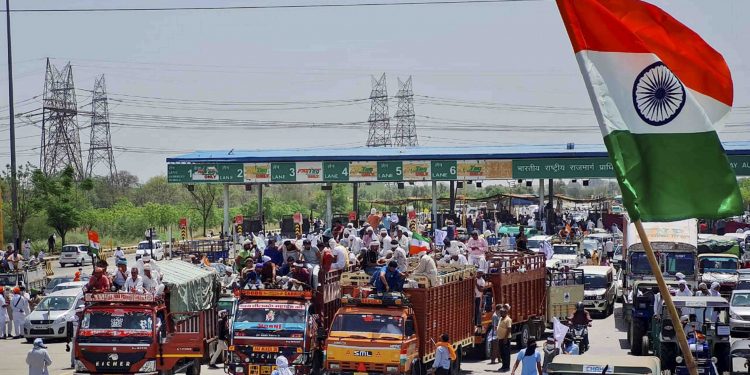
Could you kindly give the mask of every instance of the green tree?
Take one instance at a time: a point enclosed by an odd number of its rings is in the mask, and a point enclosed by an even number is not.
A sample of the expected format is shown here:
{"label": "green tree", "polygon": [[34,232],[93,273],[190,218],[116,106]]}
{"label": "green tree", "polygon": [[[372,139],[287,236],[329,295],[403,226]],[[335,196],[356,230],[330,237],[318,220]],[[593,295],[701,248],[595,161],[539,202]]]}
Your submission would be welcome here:
{"label": "green tree", "polygon": [[47,215],[47,224],[59,233],[63,246],[65,243],[66,234],[72,229],[79,227],[83,219],[83,213],[90,204],[83,192],[92,190],[92,181],[88,179],[76,182],[74,169],[69,166],[55,176],[48,176],[38,169],[33,171],[32,178],[36,194],[39,199],[40,207],[44,209]]}
{"label": "green tree", "polygon": [[218,186],[207,184],[196,184],[192,190],[188,190],[190,195],[193,199],[192,204],[193,209],[199,213],[202,222],[203,236],[206,236],[206,231],[209,220],[214,213],[216,200],[219,195],[219,190]]}
{"label": "green tree", "polygon": [[14,216],[10,197],[11,175],[10,165],[6,165],[6,170],[1,174],[4,181],[4,186],[7,186],[7,195],[2,198],[8,204],[2,205],[11,224],[17,225],[19,232],[19,238],[23,240],[25,228],[28,221],[37,214],[39,207],[39,201],[33,191],[33,184],[32,177],[35,167],[28,163],[18,168],[17,167],[16,180],[18,209]]}

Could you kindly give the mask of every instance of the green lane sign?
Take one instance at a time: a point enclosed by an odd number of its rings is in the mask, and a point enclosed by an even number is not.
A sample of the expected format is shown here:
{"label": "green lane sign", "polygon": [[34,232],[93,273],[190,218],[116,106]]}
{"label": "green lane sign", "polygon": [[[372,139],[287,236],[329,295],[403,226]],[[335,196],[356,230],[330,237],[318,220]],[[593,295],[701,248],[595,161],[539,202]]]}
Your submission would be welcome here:
{"label": "green lane sign", "polygon": [[168,182],[173,183],[239,183],[244,181],[244,168],[243,164],[235,163],[229,164],[172,164],[168,166]]}
{"label": "green lane sign", "polygon": [[330,182],[344,182],[349,181],[349,162],[343,162],[338,161],[334,162],[323,162],[323,181]]}
{"label": "green lane sign", "polygon": [[431,161],[431,176],[432,180],[457,180],[457,161]]}
{"label": "green lane sign", "polygon": [[[382,161],[378,162],[370,161],[349,162],[345,161],[309,162],[270,162],[270,181],[280,183],[374,181],[391,182],[406,181],[447,181],[468,178],[462,170],[468,162],[484,166],[482,176],[474,179],[496,180],[501,179],[565,179],[588,178],[615,178],[614,170],[609,158],[597,158],[523,159],[510,160],[446,161]],[[188,184],[199,183],[245,183],[245,165],[237,163],[221,164],[202,163],[204,164],[168,164],[168,182]],[[737,176],[750,176],[750,155],[729,155],[729,163]],[[512,170],[493,168],[489,167],[500,164],[512,166]],[[252,180],[258,182],[269,181],[267,171],[262,180]],[[257,179],[257,175],[246,177]],[[322,179],[319,174],[322,169]]]}
{"label": "green lane sign", "polygon": [[296,162],[278,162],[276,163],[271,163],[271,182],[296,182]]}
{"label": "green lane sign", "polygon": [[400,161],[385,161],[377,163],[377,181],[403,181],[403,163]]}

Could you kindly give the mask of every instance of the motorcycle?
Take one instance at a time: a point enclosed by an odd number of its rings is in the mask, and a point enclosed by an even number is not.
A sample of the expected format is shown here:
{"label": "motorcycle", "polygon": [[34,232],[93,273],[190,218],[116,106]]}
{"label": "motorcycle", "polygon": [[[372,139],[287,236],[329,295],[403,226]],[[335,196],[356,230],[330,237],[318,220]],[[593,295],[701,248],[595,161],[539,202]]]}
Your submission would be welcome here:
{"label": "motorcycle", "polygon": [[571,332],[573,336],[574,342],[579,348],[579,353],[582,354],[588,350],[588,325],[577,324],[572,327]]}

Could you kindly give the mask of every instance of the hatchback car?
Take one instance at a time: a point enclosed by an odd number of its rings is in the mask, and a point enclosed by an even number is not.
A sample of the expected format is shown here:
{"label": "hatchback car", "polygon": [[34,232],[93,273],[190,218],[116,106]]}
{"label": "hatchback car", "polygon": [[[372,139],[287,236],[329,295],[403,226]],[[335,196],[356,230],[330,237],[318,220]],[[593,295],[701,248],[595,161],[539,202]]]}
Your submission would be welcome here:
{"label": "hatchback car", "polygon": [[732,292],[730,303],[730,327],[732,336],[736,337],[740,334],[750,334],[750,290],[736,290]]}
{"label": "hatchback car", "polygon": [[36,338],[66,338],[68,334],[68,321],[70,321],[77,308],[83,306],[83,292],[79,289],[68,289],[55,292],[43,298],[30,314],[25,318],[24,327],[24,337],[27,342],[32,342]]}
{"label": "hatchback car", "polygon": [[71,264],[78,266],[83,266],[87,261],[90,265],[93,261],[89,251],[89,246],[82,244],[70,244],[62,247],[62,249],[59,260],[61,268]]}

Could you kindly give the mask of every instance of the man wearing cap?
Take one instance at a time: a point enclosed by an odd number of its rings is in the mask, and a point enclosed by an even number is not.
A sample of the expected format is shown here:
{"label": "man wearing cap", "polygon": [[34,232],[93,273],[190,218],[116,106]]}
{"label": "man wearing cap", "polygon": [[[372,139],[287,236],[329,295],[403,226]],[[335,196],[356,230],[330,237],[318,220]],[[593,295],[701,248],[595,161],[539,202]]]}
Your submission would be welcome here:
{"label": "man wearing cap", "polygon": [[117,262],[116,269],[112,277],[112,283],[116,290],[122,289],[128,277],[127,270],[127,266],[126,262],[124,262],[118,259]]}
{"label": "man wearing cap", "polygon": [[397,239],[393,239],[391,242],[393,249],[393,253],[392,260],[396,261],[398,265],[399,272],[406,273],[408,266],[408,262],[406,252],[400,245],[399,241]]}
{"label": "man wearing cap", "polygon": [[221,282],[223,287],[227,290],[231,290],[235,288],[237,283],[237,280],[235,276],[231,267],[226,267],[225,270],[225,275],[222,277]]}
{"label": "man wearing cap", "polygon": [[151,293],[155,293],[158,287],[161,282],[153,272],[150,264],[145,264],[143,269],[144,271],[143,275],[141,276],[143,280],[143,290]]}
{"label": "man wearing cap", "polygon": [[346,269],[348,262],[348,255],[345,248],[340,244],[336,244],[335,240],[331,239],[329,242],[329,247],[332,248],[332,254],[334,258],[334,261],[331,266],[331,270],[336,271],[334,270]]}
{"label": "man wearing cap", "polygon": [[217,323],[218,338],[216,347],[210,360],[208,367],[212,369],[217,369],[216,362],[218,360],[219,356],[223,355],[224,351],[228,349],[227,344],[229,337],[228,314],[226,310],[220,310],[219,313],[219,319]]}
{"label": "man wearing cap", "polygon": [[377,210],[374,208],[372,208],[370,214],[367,219],[368,224],[372,227],[375,228],[380,224],[381,219],[380,215],[377,214]]}
{"label": "man wearing cap", "polygon": [[484,238],[480,238],[478,231],[473,231],[471,237],[467,242],[467,248],[469,249],[469,253],[468,262],[473,265],[479,267],[483,265],[483,261],[485,258],[485,254],[488,248],[488,244]]}
{"label": "man wearing cap", "polygon": [[398,292],[403,291],[403,284],[405,279],[405,275],[397,270],[398,264],[394,261],[390,261],[387,265],[382,267],[374,277],[375,279],[374,285],[378,293],[393,292]]}
{"label": "man wearing cap", "polygon": [[720,288],[720,283],[716,282],[713,282],[710,287],[708,294],[710,296],[720,297],[721,295],[719,290]]}
{"label": "man wearing cap", "polygon": [[391,246],[392,238],[388,235],[388,231],[384,228],[383,227],[380,231],[380,238],[378,239],[381,245],[381,257],[384,257],[385,252],[389,250],[391,250],[392,245]]}
{"label": "man wearing cap", "polygon": [[437,268],[435,261],[431,255],[431,249],[426,252],[422,252],[419,262],[416,268],[412,273],[412,275],[417,276],[425,276],[430,282],[431,286],[435,286],[439,285]]}
{"label": "man wearing cap", "polygon": [[408,249],[410,241],[408,235],[399,227],[397,230],[397,234],[396,239],[398,240],[398,244],[401,248],[406,249]]}
{"label": "man wearing cap", "polygon": [[52,361],[41,338],[35,338],[32,349],[27,353],[26,362],[29,367],[29,375],[49,375],[48,368],[52,363]]}
{"label": "man wearing cap", "polygon": [[124,292],[137,293],[143,293],[143,278],[139,274],[138,267],[131,267],[131,274],[126,281],[123,288]]}
{"label": "man wearing cap", "polygon": [[117,246],[117,247],[114,253],[114,257],[116,261],[125,261],[126,263],[126,257],[124,252],[120,246]]}
{"label": "man wearing cap", "polygon": [[678,296],[690,296],[694,295],[692,293],[687,286],[687,282],[684,280],[680,280],[678,283],[678,290],[677,290],[675,295]]}

